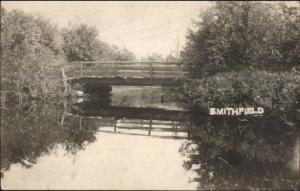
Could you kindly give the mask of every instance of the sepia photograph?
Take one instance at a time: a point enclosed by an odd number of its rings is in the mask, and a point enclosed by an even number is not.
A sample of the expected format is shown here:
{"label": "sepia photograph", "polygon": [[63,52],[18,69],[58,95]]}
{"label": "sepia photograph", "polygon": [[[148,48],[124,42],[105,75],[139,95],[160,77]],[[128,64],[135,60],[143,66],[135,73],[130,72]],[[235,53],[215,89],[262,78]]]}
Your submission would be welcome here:
{"label": "sepia photograph", "polygon": [[300,190],[300,1],[1,1],[1,137],[1,190]]}

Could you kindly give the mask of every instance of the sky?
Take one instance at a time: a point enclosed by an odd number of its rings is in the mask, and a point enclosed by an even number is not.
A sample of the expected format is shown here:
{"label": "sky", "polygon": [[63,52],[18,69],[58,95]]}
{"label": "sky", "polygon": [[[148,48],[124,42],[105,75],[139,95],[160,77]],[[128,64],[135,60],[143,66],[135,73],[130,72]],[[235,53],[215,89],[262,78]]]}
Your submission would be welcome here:
{"label": "sky", "polygon": [[70,22],[75,23],[83,23],[96,27],[99,32],[99,38],[104,41],[121,47],[125,47],[132,52],[139,58],[149,55],[155,52],[167,56],[169,53],[175,55],[185,45],[185,36],[188,28],[193,26],[192,19],[197,19],[200,12],[204,10],[213,3],[209,2],[198,2],[194,1],[186,2],[172,2],[168,1],[162,2],[149,2],[145,1],[137,2],[131,2],[127,1],[121,2],[114,1],[108,2],[87,1],[61,2],[55,1],[50,2],[28,1],[24,2],[20,1],[5,1],[1,3],[7,10],[20,9],[28,13],[36,15],[40,15],[47,18],[52,22],[58,25],[59,28],[66,27]]}
{"label": "sky", "polygon": [[[39,15],[49,19],[53,23],[57,24],[60,28],[68,26],[69,23],[83,23],[96,27],[99,32],[99,39],[106,42],[116,45],[120,47],[125,47],[136,55],[138,59],[150,55],[155,52],[166,56],[170,54],[175,55],[184,47],[185,43],[187,29],[193,27],[193,20],[197,20],[200,13],[213,4],[212,2],[198,1],[141,1],[137,2],[131,1],[80,1],[23,1],[2,1],[3,6],[8,10],[16,9],[20,9],[28,13]],[[287,3],[296,4],[296,1]]]}

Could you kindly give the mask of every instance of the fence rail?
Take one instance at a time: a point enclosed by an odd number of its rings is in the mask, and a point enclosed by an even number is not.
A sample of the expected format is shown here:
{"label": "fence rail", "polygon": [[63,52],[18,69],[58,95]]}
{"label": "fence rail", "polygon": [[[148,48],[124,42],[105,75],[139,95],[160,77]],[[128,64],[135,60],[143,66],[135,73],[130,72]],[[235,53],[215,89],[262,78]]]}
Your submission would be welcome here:
{"label": "fence rail", "polygon": [[188,72],[184,66],[178,62],[152,62],[130,61],[118,61],[100,62],[96,61],[94,62],[71,62],[66,69],[66,74],[69,78],[84,77],[94,76],[97,77],[115,77],[132,78],[130,77],[143,78],[185,78],[188,76]]}
{"label": "fence rail", "polygon": [[[78,125],[79,130],[89,131],[106,132],[122,134],[128,134],[154,136],[160,135],[160,137],[165,137],[166,135],[170,138],[188,138],[188,130],[187,123],[173,120],[172,121],[166,120],[168,121],[162,120],[155,120],[151,118],[147,119],[138,119],[130,118],[122,119],[99,117],[95,117],[79,116],[70,114],[66,116],[68,120],[77,119]],[[95,125],[93,126],[87,126],[83,124],[88,121],[93,121]]]}

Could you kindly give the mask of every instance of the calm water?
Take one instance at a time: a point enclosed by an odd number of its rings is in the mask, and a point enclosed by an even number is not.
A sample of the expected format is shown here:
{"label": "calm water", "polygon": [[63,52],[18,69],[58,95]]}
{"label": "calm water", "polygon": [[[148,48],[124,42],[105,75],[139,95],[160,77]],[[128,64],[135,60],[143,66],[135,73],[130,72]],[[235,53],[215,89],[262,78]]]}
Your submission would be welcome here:
{"label": "calm water", "polygon": [[1,188],[8,189],[295,189],[299,189],[299,159],[300,135],[298,130],[281,126],[270,121],[259,120],[253,121],[240,121],[233,119],[217,119],[200,117],[198,113],[189,111],[184,105],[176,102],[169,90],[158,87],[113,87],[111,91],[107,91],[100,95],[58,103],[47,103],[33,102],[27,105],[7,107],[1,111]]}

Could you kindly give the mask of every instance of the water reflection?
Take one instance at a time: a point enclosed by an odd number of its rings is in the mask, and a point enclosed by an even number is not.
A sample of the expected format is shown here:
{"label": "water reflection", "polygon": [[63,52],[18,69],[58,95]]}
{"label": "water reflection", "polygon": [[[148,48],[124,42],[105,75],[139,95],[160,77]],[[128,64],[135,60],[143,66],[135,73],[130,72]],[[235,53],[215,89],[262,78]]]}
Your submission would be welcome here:
{"label": "water reflection", "polygon": [[[118,119],[114,117],[101,117],[99,116],[97,117],[81,116],[70,114],[66,118],[77,118],[78,123],[74,125],[73,129],[76,128],[80,131],[89,131],[111,133],[116,134],[139,135],[149,136],[153,137],[162,138],[169,138],[182,139],[188,137],[187,128],[186,124],[184,122],[176,121],[157,120],[147,119],[142,119],[124,118]],[[94,126],[87,125],[86,121]]]}
{"label": "water reflection", "polygon": [[133,107],[154,108],[160,108],[170,110],[182,110],[186,107],[183,103],[176,102],[175,93],[173,89],[166,87],[154,86],[142,87],[144,86],[139,87],[133,86],[121,86],[117,87],[112,87],[112,99],[111,106]]}
{"label": "water reflection", "polygon": [[299,166],[299,131],[273,123],[273,121],[259,120],[249,120],[246,122],[242,122],[237,119],[225,119],[207,118],[207,120],[199,120],[195,119],[191,135],[192,135],[191,141],[185,142],[180,149],[183,154],[188,157],[183,166],[188,170],[196,173],[194,181],[199,183],[197,189],[215,189],[219,190],[227,189],[248,190],[256,189],[299,190],[299,177],[300,173]]}
{"label": "water reflection", "polygon": [[[172,189],[193,189],[186,178],[184,170],[181,166],[183,158],[178,151],[181,143],[180,138],[187,138],[184,117],[186,113],[178,109],[174,110],[168,110],[157,107],[161,102],[155,104],[159,100],[148,95],[149,100],[140,101],[140,107],[124,100],[139,100],[137,99],[123,99],[122,104],[118,105],[123,96],[117,93],[113,97],[110,93],[105,95],[90,95],[82,100],[60,103],[30,103],[25,109],[13,107],[2,111],[1,138],[1,162],[2,188],[13,189],[97,189]],[[153,97],[158,96],[155,91],[145,89],[144,94],[154,93]],[[148,108],[141,107],[146,102],[150,103]],[[164,173],[164,178],[159,177]]]}
{"label": "water reflection", "polygon": [[91,144],[83,151],[79,151],[75,157],[69,156],[65,156],[65,150],[58,148],[55,153],[42,157],[37,164],[28,170],[22,170],[19,166],[15,166],[11,171],[6,173],[5,178],[5,187],[3,188],[30,189],[34,188],[47,189],[142,189],[196,189],[189,184],[184,170],[181,166],[183,158],[178,152],[181,142],[180,140],[166,139],[156,139],[146,136],[135,136],[115,134],[97,133],[96,136],[97,141]]}
{"label": "water reflection", "polygon": [[82,120],[90,120],[93,118],[97,121],[98,131],[103,132],[120,133],[125,134],[154,136],[164,138],[187,138],[187,127],[186,118],[190,113],[171,99],[169,98],[172,97],[170,92],[160,87],[113,87],[112,89],[102,88],[110,91],[104,91],[100,94],[92,95],[88,95],[85,100],[74,104],[72,106],[69,110],[68,117],[78,117]]}
{"label": "water reflection", "polygon": [[[37,163],[38,158],[48,154],[59,145],[63,146],[66,152],[74,154],[79,150],[85,149],[85,144],[95,141],[94,133],[88,132],[83,133],[74,131],[66,126],[62,127],[60,124],[62,116],[62,105],[54,103],[49,104],[33,102],[29,105],[20,107],[13,107],[1,111],[1,179],[4,175],[4,172],[8,170],[12,164],[21,164],[24,168],[29,168]],[[69,121],[70,128],[74,122],[75,121]]]}
{"label": "water reflection", "polygon": [[197,111],[188,111],[180,104],[175,102],[170,92],[160,88],[138,87],[135,92],[133,87],[129,87],[128,91],[123,87],[113,87],[107,91],[76,100],[60,103],[47,103],[33,102],[25,106],[11,107],[1,110],[1,188],[54,189],[204,189],[295,189],[299,189],[299,158],[300,136],[299,131],[277,124],[271,120],[267,121],[263,118],[257,121],[257,118],[245,120],[204,117],[200,117]]}

